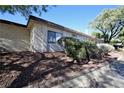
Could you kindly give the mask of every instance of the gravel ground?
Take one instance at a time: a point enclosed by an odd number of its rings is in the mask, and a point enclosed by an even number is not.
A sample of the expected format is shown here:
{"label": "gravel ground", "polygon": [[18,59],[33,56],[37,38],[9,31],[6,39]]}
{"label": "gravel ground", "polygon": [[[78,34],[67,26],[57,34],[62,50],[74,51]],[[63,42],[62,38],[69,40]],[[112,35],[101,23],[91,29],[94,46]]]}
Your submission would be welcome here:
{"label": "gravel ground", "polygon": [[[91,70],[99,69],[102,66],[106,59],[98,60],[94,60],[90,62],[87,64],[83,64],[83,61],[81,65],[74,63],[72,63],[72,59],[69,58],[63,53],[58,52],[54,53],[42,53],[44,54],[38,53],[27,52],[29,51],[25,52],[22,52],[3,54],[0,55],[0,87],[18,88],[23,87],[44,87],[52,87],[59,84],[69,80],[78,76],[83,73],[85,73]],[[96,63],[93,63],[94,62]]]}
{"label": "gravel ground", "polygon": [[124,50],[119,52],[117,51],[116,51],[109,53],[110,56],[108,57],[112,60],[108,60],[110,61],[106,64],[108,65],[105,65],[99,69],[96,70],[86,74],[85,75],[83,74],[80,76],[69,81],[68,81],[56,86],[53,87],[56,88],[124,88]]}
{"label": "gravel ground", "polygon": [[[99,63],[93,64],[92,61],[88,64],[84,65],[83,63],[82,65],[72,64],[70,62],[71,60],[66,56],[62,53],[47,53],[43,54],[27,52],[16,53],[12,53],[3,55],[0,55],[0,87],[15,87],[13,88],[20,87],[53,87],[57,85],[60,85],[61,88],[62,87],[124,87],[124,67],[123,52],[116,52],[118,51],[110,53],[109,60],[106,58],[102,60],[95,60]],[[70,81],[72,82],[67,84],[71,85],[73,86],[61,86],[65,81]],[[104,65],[104,63],[106,64],[105,60],[107,60],[111,63],[108,63],[108,65]],[[102,70],[98,69],[101,68]],[[75,80],[74,81],[74,82],[71,81]]]}

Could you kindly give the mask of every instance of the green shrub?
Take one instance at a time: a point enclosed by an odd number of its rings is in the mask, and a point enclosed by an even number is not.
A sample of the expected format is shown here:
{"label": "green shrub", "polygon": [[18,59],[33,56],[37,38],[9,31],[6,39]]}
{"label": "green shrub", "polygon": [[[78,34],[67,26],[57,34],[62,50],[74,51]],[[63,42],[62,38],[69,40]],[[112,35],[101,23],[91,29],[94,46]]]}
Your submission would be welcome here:
{"label": "green shrub", "polygon": [[113,45],[118,44],[116,43],[121,43],[121,41],[117,39],[113,39],[115,40],[111,40],[110,44]]}
{"label": "green shrub", "polygon": [[85,49],[82,44],[79,40],[71,37],[64,37],[59,40],[58,41],[59,44],[65,48],[65,52],[68,56],[73,58],[74,60],[79,61],[82,59],[85,59],[86,57]]}
{"label": "green shrub", "polygon": [[96,59],[101,58],[101,53],[96,44],[97,43],[95,43],[91,41],[82,41],[83,44],[87,50],[87,54],[86,52],[87,56],[87,59],[89,57],[90,58],[94,58],[92,59],[98,58]]}
{"label": "green shrub", "polygon": [[94,43],[90,41],[80,41],[77,39],[70,37],[64,37],[59,40],[58,41],[59,44],[65,48],[65,53],[70,57],[71,57],[78,62],[79,62],[83,59],[88,59],[89,62],[90,60],[90,58],[101,58],[99,56],[101,55],[99,54],[100,52],[95,43]]}
{"label": "green shrub", "polygon": [[103,54],[107,54],[115,49],[114,48],[112,45],[108,44],[100,43],[102,44],[97,44],[97,46]]}

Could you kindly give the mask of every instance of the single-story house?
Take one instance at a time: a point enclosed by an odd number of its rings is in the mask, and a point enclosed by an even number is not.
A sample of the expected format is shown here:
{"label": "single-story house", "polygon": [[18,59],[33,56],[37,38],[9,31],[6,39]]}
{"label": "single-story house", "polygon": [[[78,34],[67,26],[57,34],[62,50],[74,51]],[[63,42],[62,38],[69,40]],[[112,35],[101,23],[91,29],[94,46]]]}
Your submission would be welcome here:
{"label": "single-story house", "polygon": [[28,21],[26,25],[21,24],[8,21],[0,19],[0,47],[4,48],[10,51],[32,51],[43,52],[47,52],[62,51],[63,49],[62,47],[57,44],[57,40],[62,37],[74,37],[80,40],[93,40],[95,39],[90,36],[85,34],[71,29],[57,24],[43,19],[32,16],[30,16]]}

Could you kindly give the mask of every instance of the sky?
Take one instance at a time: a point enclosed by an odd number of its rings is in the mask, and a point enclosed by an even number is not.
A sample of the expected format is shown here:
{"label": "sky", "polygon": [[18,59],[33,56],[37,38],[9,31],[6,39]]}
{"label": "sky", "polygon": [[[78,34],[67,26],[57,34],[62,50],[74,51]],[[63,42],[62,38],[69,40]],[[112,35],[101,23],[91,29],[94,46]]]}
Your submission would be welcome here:
{"label": "sky", "polygon": [[[97,15],[99,14],[105,9],[115,8],[119,6],[115,5],[91,5],[93,6],[89,5],[90,6],[84,5],[81,6],[77,5],[78,6],[74,5],[73,6],[71,5],[66,6],[64,5],[59,5],[55,7],[53,7],[48,9],[48,12],[44,13],[43,12],[41,16],[36,15],[38,14],[33,14],[33,15],[44,19],[61,25],[78,31],[88,34],[91,34],[93,30],[89,28],[89,23],[93,20],[94,20]],[[27,24],[28,19],[27,21],[23,16],[18,15],[20,14],[13,15],[6,13],[4,14],[0,14],[0,19],[3,19],[18,23],[25,24]]]}

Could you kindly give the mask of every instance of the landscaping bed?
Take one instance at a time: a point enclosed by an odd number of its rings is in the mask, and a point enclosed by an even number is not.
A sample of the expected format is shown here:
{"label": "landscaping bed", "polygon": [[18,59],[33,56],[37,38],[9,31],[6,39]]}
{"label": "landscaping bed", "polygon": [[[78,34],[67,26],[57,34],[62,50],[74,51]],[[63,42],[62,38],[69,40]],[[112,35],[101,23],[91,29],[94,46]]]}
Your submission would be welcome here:
{"label": "landscaping bed", "polygon": [[95,59],[91,59],[91,61],[87,64],[83,64],[83,61],[81,65],[74,63],[72,63],[72,59],[67,57],[64,53],[60,52],[50,53],[35,53],[27,51],[23,52],[17,52],[2,54],[0,56],[0,87],[52,87],[59,84],[76,77],[83,73],[85,73],[89,71],[97,69],[104,65],[105,62],[110,59],[107,56],[105,57],[101,60]]}

